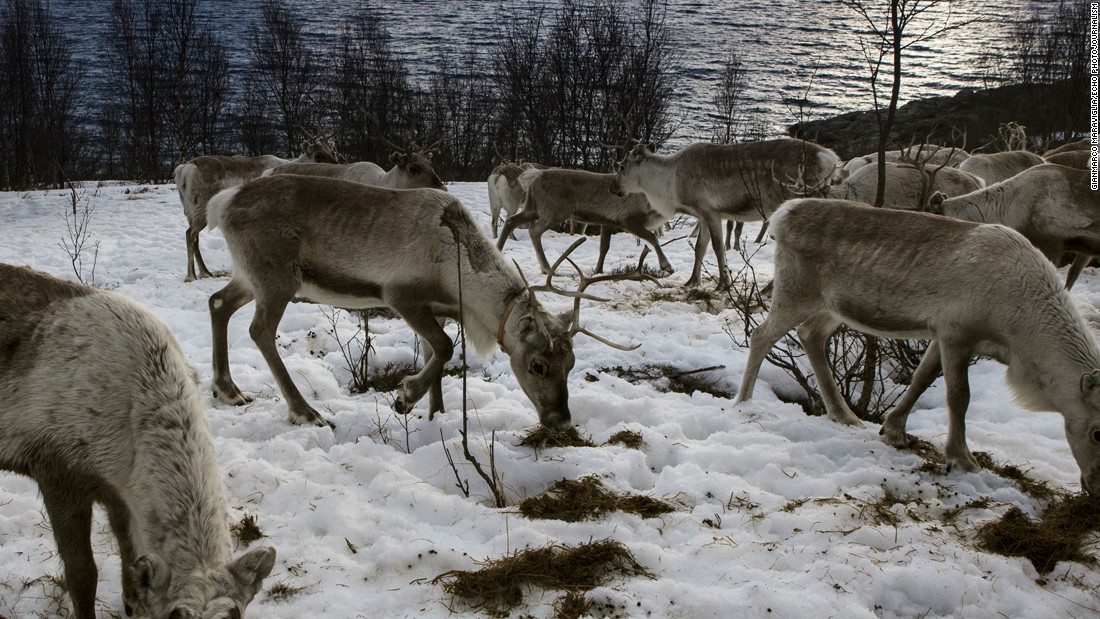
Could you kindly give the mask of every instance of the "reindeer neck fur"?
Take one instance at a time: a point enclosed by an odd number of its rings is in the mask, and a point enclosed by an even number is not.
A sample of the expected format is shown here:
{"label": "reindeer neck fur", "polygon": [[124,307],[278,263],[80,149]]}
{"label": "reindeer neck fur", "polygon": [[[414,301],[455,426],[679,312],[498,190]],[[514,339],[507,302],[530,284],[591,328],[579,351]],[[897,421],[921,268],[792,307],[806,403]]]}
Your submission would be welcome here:
{"label": "reindeer neck fur", "polygon": [[943,214],[958,219],[980,223],[997,223],[1017,229],[1024,225],[1030,210],[1013,205],[1015,189],[1010,181],[1003,181],[970,193],[944,200],[943,205]]}

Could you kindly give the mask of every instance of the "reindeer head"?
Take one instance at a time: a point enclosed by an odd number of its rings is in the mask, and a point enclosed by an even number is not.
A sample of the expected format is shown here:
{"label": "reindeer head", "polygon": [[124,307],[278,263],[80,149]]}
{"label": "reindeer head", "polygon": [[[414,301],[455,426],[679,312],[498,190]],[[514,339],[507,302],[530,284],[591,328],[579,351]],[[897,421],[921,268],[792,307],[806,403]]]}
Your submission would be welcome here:
{"label": "reindeer head", "polygon": [[268,547],[261,547],[248,552],[228,564],[199,575],[173,569],[158,555],[143,555],[130,567],[128,576],[136,596],[131,610],[139,616],[146,616],[156,619],[243,619],[246,607],[262,586],[262,581],[274,567],[275,549]]}
{"label": "reindeer head", "polygon": [[[585,299],[600,301],[607,300],[586,293],[584,289],[595,283],[616,280],[658,281],[644,272],[644,261],[649,248],[643,250],[637,268],[631,272],[587,278],[577,264],[569,258],[569,254],[587,239],[582,237],[572,244],[552,266],[544,284],[540,286],[528,286],[526,294],[527,313],[518,319],[518,327],[512,331],[515,341],[511,350],[506,348],[513,371],[522,389],[535,406],[541,424],[555,431],[562,431],[570,428],[571,416],[568,404],[568,376],[574,365],[573,339],[576,334],[582,333],[618,350],[634,350],[641,345],[627,346],[614,343],[580,326],[581,301]],[[543,309],[535,297],[535,292],[544,291],[574,298],[573,312],[550,314]],[[563,261],[568,261],[578,273],[580,281],[577,290],[567,291],[552,285],[552,279]],[[509,308],[501,323],[502,336]]]}
{"label": "reindeer head", "polygon": [[440,143],[439,141],[426,148],[420,148],[414,140],[407,149],[399,149],[390,155],[389,160],[400,172],[399,181],[400,188],[432,188],[446,191],[446,187],[438,177],[431,162],[434,150]]}
{"label": "reindeer head", "polygon": [[[643,163],[654,155],[655,147],[653,143],[644,144],[639,143],[628,151],[625,158],[615,166],[616,176],[610,186],[610,192],[622,198],[631,193],[641,193],[642,189]],[[626,146],[616,146],[619,148],[626,151]]]}
{"label": "reindeer head", "polygon": [[1080,468],[1082,488],[1091,495],[1100,496],[1100,369],[1082,374],[1079,383],[1079,396],[1084,408],[1073,413],[1064,410],[1066,436],[1071,450]]}
{"label": "reindeer head", "polygon": [[334,146],[331,141],[306,141],[302,143],[302,151],[305,162],[314,163],[338,163],[339,159]]}

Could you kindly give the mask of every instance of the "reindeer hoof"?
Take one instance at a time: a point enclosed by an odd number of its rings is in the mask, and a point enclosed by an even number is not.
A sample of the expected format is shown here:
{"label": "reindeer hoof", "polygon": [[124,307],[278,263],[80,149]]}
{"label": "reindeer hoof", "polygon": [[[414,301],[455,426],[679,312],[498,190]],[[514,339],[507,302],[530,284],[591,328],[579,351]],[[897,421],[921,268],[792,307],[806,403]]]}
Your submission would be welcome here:
{"label": "reindeer hoof", "polygon": [[407,404],[403,395],[399,395],[395,401],[393,405],[393,409],[398,413],[402,415],[406,415],[410,413],[413,407]]}
{"label": "reindeer hoof", "polygon": [[957,470],[964,473],[976,473],[982,470],[982,467],[972,455],[968,453],[964,456],[954,457],[950,456],[946,458],[946,469],[948,473]]}
{"label": "reindeer hoof", "polygon": [[214,385],[212,389],[212,393],[216,399],[225,404],[239,406],[253,402],[253,398],[244,395],[236,386],[231,384],[227,387],[221,387]]}
{"label": "reindeer hoof", "polygon": [[335,424],[322,416],[316,411],[311,408],[303,412],[299,412],[291,411],[289,417],[290,424],[299,425],[312,425],[320,427],[328,427],[335,430]]}
{"label": "reindeer hoof", "polygon": [[129,617],[133,616],[133,611],[132,607],[128,604],[124,603],[124,610],[127,617]]}

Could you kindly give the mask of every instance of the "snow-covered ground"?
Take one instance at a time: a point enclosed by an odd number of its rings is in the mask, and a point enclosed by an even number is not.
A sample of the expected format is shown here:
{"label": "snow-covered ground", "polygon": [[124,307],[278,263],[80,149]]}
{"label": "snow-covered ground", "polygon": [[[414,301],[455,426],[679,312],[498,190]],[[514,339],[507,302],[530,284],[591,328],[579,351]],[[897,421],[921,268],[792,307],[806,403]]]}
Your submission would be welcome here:
{"label": "snow-covered ground", "polygon": [[[736,311],[708,312],[683,299],[680,285],[690,270],[692,251],[686,238],[666,246],[676,271],[658,292],[653,284],[621,281],[600,290],[612,303],[586,303],[581,317],[588,328],[617,341],[643,343],[635,352],[616,351],[580,334],[569,388],[575,425],[598,444],[620,429],[640,432],[647,444],[640,450],[617,446],[534,450],[516,445],[537,421],[502,352],[472,363],[467,387],[475,452],[486,462],[485,445],[495,431],[495,455],[511,504],[540,493],[556,480],[596,474],[612,489],[666,498],[679,508],[660,519],[614,514],[598,521],[577,523],[525,519],[515,508],[492,509],[485,485],[464,462],[457,467],[472,489],[468,498],[458,488],[444,446],[460,461],[461,379],[444,378],[446,413],[429,422],[424,399],[406,422],[392,410],[393,393],[348,394],[348,372],[332,336],[326,308],[292,303],[281,323],[279,342],[287,365],[306,397],[335,422],[336,429],[290,426],[277,386],[247,332],[252,306],[242,309],[230,325],[230,358],[237,383],[257,399],[242,409],[223,405],[204,390],[234,522],[252,514],[279,558],[264,590],[249,608],[253,617],[438,617],[478,615],[427,581],[448,570],[476,569],[478,561],[553,542],[573,545],[608,538],[622,541],[656,578],[616,579],[588,594],[626,617],[1086,617],[1100,613],[1100,569],[1066,562],[1041,579],[1027,559],[1005,558],[975,549],[976,529],[1016,505],[1033,516],[1041,506],[994,472],[943,475],[919,471],[918,456],[883,445],[873,424],[863,430],[844,427],[777,400],[770,385],[789,380],[766,364],[753,401],[735,407],[728,398],[665,392],[654,381],[629,382],[606,368],[670,364],[683,370],[723,365],[705,375],[724,391],[735,392],[747,354],[723,329],[740,329]],[[89,189],[80,197],[94,206],[89,237],[99,243],[95,282],[142,302],[170,326],[208,385],[212,371],[207,298],[227,282],[225,277],[184,284],[184,218],[174,186],[112,185]],[[999,365],[984,360],[971,368],[972,401],[966,425],[971,447],[1075,492],[1079,473],[1065,439],[1060,415],[1024,412],[1012,403]],[[36,486],[26,478],[0,473],[0,617],[57,617],[61,567]],[[74,277],[63,244],[68,192],[0,193],[0,261],[31,266],[64,278]],[[100,570],[99,607],[104,618],[121,615],[120,567],[104,516],[97,511],[94,542]],[[375,367],[412,360],[412,333],[398,320],[371,319]],[[942,447],[947,424],[941,382],[936,382],[910,419],[909,431]],[[488,205],[483,182],[450,186],[488,231]],[[1091,324],[1096,324],[1100,279],[1086,272],[1072,294]],[[205,232],[201,243],[210,268],[229,269],[229,256],[219,232]],[[865,508],[888,492],[898,497],[896,525],[876,523]],[[532,279],[539,274],[525,231],[505,248]],[[518,613],[549,617],[559,592],[533,591]],[[616,234],[610,266],[630,264],[640,251],[632,237]],[[753,264],[762,279],[771,277],[771,244],[754,253]],[[992,502],[951,519],[944,512],[984,496]],[[576,251],[580,265],[592,268],[597,244],[590,241]],[[572,239],[547,233],[547,252],[555,257]],[[543,302],[558,311],[568,308],[568,300],[550,295]],[[339,332],[350,336],[354,325],[343,317]]]}

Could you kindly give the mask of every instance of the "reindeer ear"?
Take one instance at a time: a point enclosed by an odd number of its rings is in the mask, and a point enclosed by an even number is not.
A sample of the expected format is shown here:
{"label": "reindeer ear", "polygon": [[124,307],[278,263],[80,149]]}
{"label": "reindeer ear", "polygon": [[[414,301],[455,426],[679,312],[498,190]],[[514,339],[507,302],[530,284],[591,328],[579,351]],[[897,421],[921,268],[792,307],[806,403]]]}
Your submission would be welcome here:
{"label": "reindeer ear", "polygon": [[150,602],[159,598],[166,593],[171,579],[171,573],[165,561],[157,555],[144,555],[136,560],[129,568],[128,575],[136,593],[138,601],[141,606],[147,606]]}
{"label": "reindeer ear", "polygon": [[434,154],[434,153],[430,151],[425,154],[426,159],[430,161],[433,158]]}
{"label": "reindeer ear", "polygon": [[1080,387],[1082,398],[1095,406],[1100,404],[1100,370],[1094,370],[1091,372],[1083,373],[1080,380]]}
{"label": "reindeer ear", "polygon": [[254,592],[259,590],[263,579],[269,575],[273,568],[276,555],[275,549],[270,547],[262,547],[251,550],[231,563],[227,569],[242,586],[252,587]]}
{"label": "reindeer ear", "polygon": [[390,163],[394,163],[396,164],[401,154],[395,151],[388,158]]}

